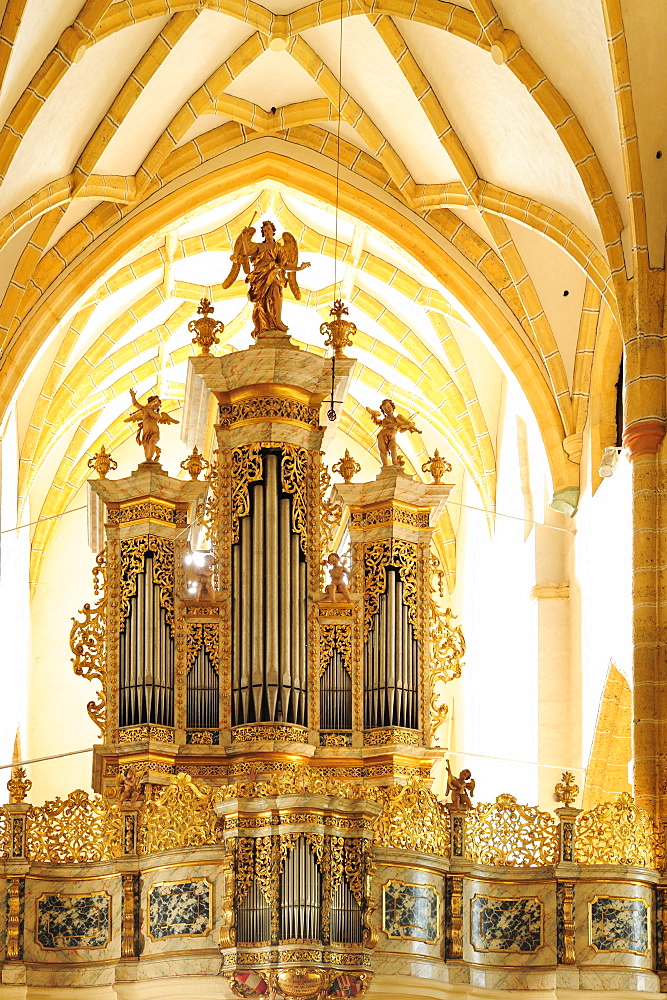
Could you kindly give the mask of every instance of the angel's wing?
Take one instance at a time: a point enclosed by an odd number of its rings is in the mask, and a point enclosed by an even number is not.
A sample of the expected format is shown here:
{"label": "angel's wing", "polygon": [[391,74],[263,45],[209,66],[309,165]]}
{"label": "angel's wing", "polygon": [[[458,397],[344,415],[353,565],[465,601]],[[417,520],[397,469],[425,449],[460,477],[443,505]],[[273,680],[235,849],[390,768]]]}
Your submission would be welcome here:
{"label": "angel's wing", "polygon": [[127,417],[124,422],[128,422],[141,421],[143,420],[143,411],[140,409],[136,410]]}
{"label": "angel's wing", "polygon": [[243,230],[236,239],[233,252],[231,256],[232,266],[228,275],[222,283],[222,288],[229,288],[236,280],[242,265],[245,274],[250,273],[250,268],[248,258],[246,240],[246,235],[252,236],[255,232],[255,228],[248,228]]}
{"label": "angel's wing", "polygon": [[475,781],[474,779],[470,779],[467,784],[467,788],[469,791],[471,796],[475,795],[474,794],[475,785]]}
{"label": "angel's wing", "polygon": [[179,421],[170,416],[168,413],[160,412],[158,416],[158,423],[165,424],[170,424],[168,423],[177,424],[180,422]]}
{"label": "angel's wing", "polygon": [[[285,267],[294,268],[298,267],[298,245],[293,235],[288,232],[283,232],[282,239],[282,243],[279,255],[279,263]],[[292,269],[287,274],[288,284],[296,300],[301,300],[301,291],[298,285],[296,274]]]}

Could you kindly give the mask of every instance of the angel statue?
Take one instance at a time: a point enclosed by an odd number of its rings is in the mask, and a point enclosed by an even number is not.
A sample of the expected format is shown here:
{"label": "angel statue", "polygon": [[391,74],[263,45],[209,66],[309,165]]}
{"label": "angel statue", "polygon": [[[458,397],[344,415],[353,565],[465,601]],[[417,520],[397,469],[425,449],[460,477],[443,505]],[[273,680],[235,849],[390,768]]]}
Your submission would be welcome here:
{"label": "angel statue", "polygon": [[378,434],[377,441],[383,467],[387,467],[391,465],[401,467],[403,463],[397,451],[396,436],[398,432],[406,432],[422,434],[420,430],[416,427],[412,419],[396,413],[393,401],[389,399],[383,399],[380,405],[380,411],[366,408],[375,424],[381,428]]}
{"label": "angel statue", "polygon": [[161,450],[158,446],[159,434],[159,424],[176,424],[180,422],[168,415],[160,412],[162,403],[160,398],[155,395],[149,396],[145,405],[140,404],[132,388],[129,389],[133,405],[137,408],[124,422],[138,422],[136,442],[143,446],[146,462],[156,462],[159,458]]}
{"label": "angel statue", "polygon": [[266,220],[261,224],[262,243],[252,241],[256,228],[246,227],[236,239],[232,256],[232,268],[222,284],[224,289],[230,287],[237,278],[242,266],[245,273],[248,286],[248,298],[253,304],[254,338],[266,331],[288,331],[281,318],[283,290],[288,284],[296,300],[301,299],[301,292],[296,279],[296,272],[310,266],[309,261],[298,265],[298,247],[293,234],[284,231],[281,242],[275,239],[276,229],[272,221]]}
{"label": "angel statue", "polygon": [[447,774],[447,793],[451,795],[452,806],[456,809],[464,810],[473,808],[471,798],[474,794],[475,782],[469,769],[463,769],[457,778],[451,771],[449,760],[446,760]]}

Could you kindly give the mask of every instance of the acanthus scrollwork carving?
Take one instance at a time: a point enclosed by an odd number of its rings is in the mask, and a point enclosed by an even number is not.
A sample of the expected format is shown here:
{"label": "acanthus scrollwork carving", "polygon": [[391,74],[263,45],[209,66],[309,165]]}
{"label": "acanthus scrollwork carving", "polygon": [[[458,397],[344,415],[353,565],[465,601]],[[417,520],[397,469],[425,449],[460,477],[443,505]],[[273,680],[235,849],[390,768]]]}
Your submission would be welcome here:
{"label": "acanthus scrollwork carving", "polygon": [[507,794],[497,796],[495,803],[481,804],[466,813],[466,837],[465,852],[468,859],[477,863],[521,867],[557,864],[559,851],[558,826],[552,815],[537,808],[519,804],[514,796]]}
{"label": "acanthus scrollwork carving", "polygon": [[343,666],[349,676],[351,676],[352,666],[352,660],[353,638],[351,625],[323,622],[320,625],[320,676],[324,673],[328,665],[332,652],[336,649],[340,654]]}
{"label": "acanthus scrollwork carving", "polygon": [[417,580],[417,544],[399,539],[367,543],[363,545],[364,631],[365,636],[371,627],[372,618],[379,608],[380,597],[386,590],[386,569],[391,566],[397,567],[403,586],[403,600],[408,609],[408,618],[416,631],[418,624]]}
{"label": "acanthus scrollwork carving", "polygon": [[576,822],[575,862],[581,864],[605,864],[632,865],[661,870],[665,867],[665,852],[659,829],[648,812],[637,806],[630,793],[623,793],[614,801],[604,802],[593,809],[581,813]]}
{"label": "acanthus scrollwork carving", "polygon": [[[208,488],[205,500],[197,505],[196,514],[198,524],[203,527],[208,540],[214,553],[219,554],[222,550],[220,543],[220,504],[222,492],[222,456],[219,450],[214,450],[210,466],[204,478]],[[217,559],[214,565],[214,590],[218,590],[220,585],[219,574],[219,563]]]}
{"label": "acanthus scrollwork carving", "polygon": [[106,700],[106,654],[107,632],[107,604],[105,587],[106,581],[106,559],[104,549],[97,556],[93,574],[94,594],[100,598],[95,605],[85,604],[79,613],[84,616],[82,621],[72,618],[73,624],[70,633],[70,648],[73,654],[72,662],[74,673],[91,681],[100,681],[101,689],[97,695],[97,700],[90,701],[87,706],[88,713],[100,730],[105,732]]}
{"label": "acanthus scrollwork carving", "polygon": [[283,455],[281,471],[281,482],[283,490],[287,493],[292,495],[292,530],[300,535],[301,548],[308,557],[308,506],[307,502],[308,486],[308,460],[309,454],[307,450],[290,444],[281,444]]}
{"label": "acanthus scrollwork carving", "polygon": [[65,800],[58,797],[54,800],[45,802],[43,806],[32,806],[26,814],[26,856],[33,861],[66,862],[92,862],[119,857],[122,853],[122,815],[117,805],[109,803],[99,796],[90,796],[84,790],[75,790]]}
{"label": "acanthus scrollwork carving", "polygon": [[223,839],[213,808],[214,789],[209,786],[201,786],[187,774],[179,773],[172,779],[172,783],[164,787],[157,796],[146,803],[143,810],[138,847],[141,854],[170,849],[221,843]]}
{"label": "acanthus scrollwork carving", "polygon": [[144,570],[146,554],[149,550],[153,555],[153,581],[160,589],[160,605],[164,608],[168,624],[173,628],[174,618],[174,553],[173,542],[157,536],[146,535],[121,540],[121,573],[120,618],[121,628],[130,611],[130,600],[137,592],[137,575]]}
{"label": "acanthus scrollwork carving", "polygon": [[261,481],[263,476],[263,466],[261,448],[260,444],[251,444],[233,448],[231,452],[231,481],[233,485],[232,498],[232,541],[236,544],[239,540],[239,524],[240,518],[248,515],[250,511],[250,499],[248,487],[249,483]]}
{"label": "acanthus scrollwork carving", "polygon": [[208,654],[215,671],[219,674],[219,628],[218,623],[188,622],[186,626],[186,673],[190,671],[197,657],[199,650],[203,647]]}
{"label": "acanthus scrollwork carving", "polygon": [[[324,453],[320,452],[320,467],[319,498],[321,559],[325,561],[328,555],[332,550],[334,534],[342,519],[343,509],[340,503],[332,501],[330,496],[331,478],[328,468],[321,460]],[[321,583],[324,584],[324,566],[321,566]]]}
{"label": "acanthus scrollwork carving", "polygon": [[439,855],[447,855],[449,848],[449,827],[447,810],[431,791],[426,789],[416,780],[410,779],[406,785],[381,790],[383,805],[383,809],[374,826],[374,843],[380,846],[392,847],[401,849],[422,851]]}

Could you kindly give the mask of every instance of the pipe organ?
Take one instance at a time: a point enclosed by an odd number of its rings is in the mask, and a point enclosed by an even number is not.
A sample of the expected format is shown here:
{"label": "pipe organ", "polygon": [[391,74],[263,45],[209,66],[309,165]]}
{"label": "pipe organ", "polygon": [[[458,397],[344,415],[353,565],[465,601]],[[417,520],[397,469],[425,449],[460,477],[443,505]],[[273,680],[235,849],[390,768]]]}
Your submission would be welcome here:
{"label": "pipe organ", "polygon": [[[126,479],[90,481],[91,492],[103,502],[106,544],[96,563],[99,599],[72,628],[75,671],[103,683],[100,698],[88,707],[104,740],[95,750],[95,787],[107,791],[130,767],[146,786],[165,787],[179,771],[218,787],[215,809],[226,853],[225,928],[220,940],[225,970],[270,969],[321,963],[367,975],[374,941],[369,886],[374,867],[370,830],[381,807],[360,789],[350,799],[333,794],[341,781],[382,787],[427,777],[439,752],[432,743],[435,683],[456,673],[463,645],[454,656],[432,593],[435,564],[429,540],[452,487],[419,482],[397,465],[386,465],[371,482],[333,484],[322,455],[336,429],[321,419],[324,396],[332,390],[330,361],[295,348],[286,336],[264,337],[247,351],[190,359],[184,423],[185,438],[203,445],[205,428],[198,423],[212,393],[217,406],[216,441],[205,480],[171,478],[157,462],[144,462]],[[347,524],[351,541],[349,588],[325,587],[325,561]],[[355,362],[341,358],[335,363],[334,399],[343,401]],[[314,784],[303,778],[297,794],[276,794],[276,781],[312,773]]]}

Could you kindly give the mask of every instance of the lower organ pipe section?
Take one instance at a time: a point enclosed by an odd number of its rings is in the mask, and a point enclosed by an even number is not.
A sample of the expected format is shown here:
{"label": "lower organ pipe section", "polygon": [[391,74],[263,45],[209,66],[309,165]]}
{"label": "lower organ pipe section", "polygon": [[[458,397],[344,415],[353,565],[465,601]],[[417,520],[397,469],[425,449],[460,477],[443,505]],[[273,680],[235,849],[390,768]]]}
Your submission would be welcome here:
{"label": "lower organ pipe section", "polygon": [[244,898],[238,907],[236,919],[236,934],[238,943],[261,944],[269,944],[271,940],[271,906],[260,889],[257,880],[254,880]]}
{"label": "lower organ pipe section", "polygon": [[219,728],[219,677],[206,650],[201,646],[194,662],[187,675],[186,686],[186,727],[195,729]]}
{"label": "lower organ pipe section", "polygon": [[263,455],[263,480],[249,485],[250,513],[239,520],[239,540],[232,548],[232,683],[233,725],[278,721],[306,725],[307,659],[307,569],[298,534],[292,530],[292,498],[281,489],[281,454],[267,451]]}
{"label": "lower organ pipe section", "polygon": [[339,651],[334,648],[320,681],[320,728],[327,730],[352,730],[352,685],[351,678],[345,668],[342,657]]}
{"label": "lower organ pipe section", "polygon": [[418,729],[418,645],[409,616],[409,610],[403,600],[403,586],[397,568],[386,567],[386,591],[380,595],[378,611],[373,617],[364,648],[364,728],[398,727],[412,729]]}
{"label": "lower organ pipe section", "polygon": [[332,900],[330,914],[330,938],[332,943],[361,943],[363,935],[363,926],[361,909],[346,881],[343,877],[336,890]]}
{"label": "lower organ pipe section", "polygon": [[321,937],[321,876],[314,856],[304,838],[300,837],[293,848],[287,855],[282,871],[281,912],[281,941],[318,941]]}
{"label": "lower organ pipe section", "polygon": [[119,661],[119,726],[123,727],[147,723],[172,727],[174,718],[174,641],[165,608],[161,606],[159,586],[153,580],[153,555],[147,551],[143,570],[136,575],[136,594],[129,599],[130,609],[120,636]]}

